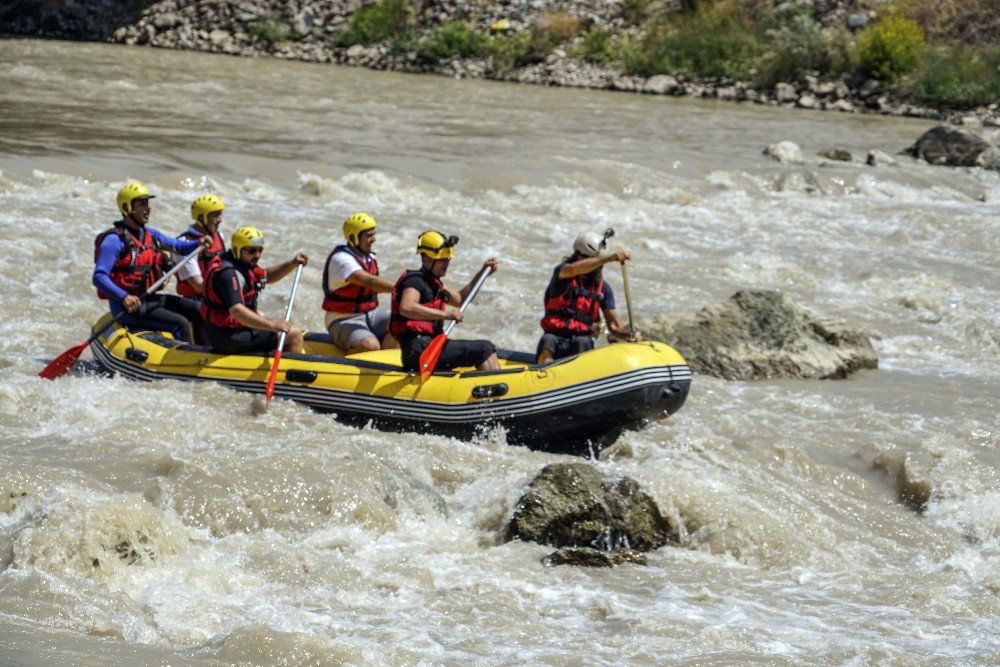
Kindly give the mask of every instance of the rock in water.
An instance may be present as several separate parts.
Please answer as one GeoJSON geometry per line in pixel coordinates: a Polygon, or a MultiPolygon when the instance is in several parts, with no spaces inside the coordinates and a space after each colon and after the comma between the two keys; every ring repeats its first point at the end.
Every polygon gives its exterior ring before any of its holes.
{"type": "MultiPolygon", "coordinates": [[[[603,479],[593,466],[581,463],[557,463],[545,467],[531,483],[517,505],[510,524],[511,537],[559,547],[589,548],[604,552],[620,550],[649,551],[676,540],[676,532],[662,515],[653,499],[641,490],[637,482],[629,478],[603,479]]],[[[635,560],[623,557],[612,561],[635,560]]],[[[569,562],[573,559],[557,559],[561,562],[569,562]]]]}
{"type": "Polygon", "coordinates": [[[668,343],[681,353],[694,371],[730,380],[744,380],[781,377],[826,379],[843,378],[856,370],[877,368],[877,356],[867,336],[860,330],[823,321],[799,306],[788,295],[775,291],[744,291],[736,293],[727,301],[704,308],[692,317],[669,322],[663,317],[655,319],[648,328],[650,338],[668,343]]]}

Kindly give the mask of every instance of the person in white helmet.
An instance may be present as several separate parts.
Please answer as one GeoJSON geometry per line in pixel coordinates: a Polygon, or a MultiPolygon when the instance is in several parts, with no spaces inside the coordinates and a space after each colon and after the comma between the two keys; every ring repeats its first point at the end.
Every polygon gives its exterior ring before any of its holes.
{"type": "Polygon", "coordinates": [[[623,264],[631,258],[625,250],[619,249],[613,252],[602,253],[606,245],[606,238],[595,232],[586,232],[575,238],[573,253],[556,266],[544,294],[545,313],[540,323],[544,332],[538,344],[536,355],[537,364],[577,354],[594,348],[596,331],[600,324],[602,314],[612,335],[636,341],[640,339],[637,333],[631,336],[617,317],[613,290],[602,278],[602,267],[607,263],[616,261],[623,264]]]}

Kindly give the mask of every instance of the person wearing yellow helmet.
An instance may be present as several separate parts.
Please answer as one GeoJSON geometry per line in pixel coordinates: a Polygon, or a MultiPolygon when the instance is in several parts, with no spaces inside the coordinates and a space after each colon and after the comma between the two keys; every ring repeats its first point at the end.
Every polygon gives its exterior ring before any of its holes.
{"type": "MultiPolygon", "coordinates": [[[[399,340],[403,368],[414,373],[419,369],[419,357],[436,335],[443,332],[443,322],[447,320],[462,321],[463,313],[458,309],[468,296],[477,280],[485,271],[498,269],[498,261],[494,258],[487,259],[472,280],[459,291],[444,284],[441,280],[446,274],[458,240],[457,236],[447,236],[432,230],[419,235],[417,252],[421,257],[420,269],[405,271],[393,287],[390,330],[399,340]]],[[[442,370],[460,367],[474,367],[480,370],[500,370],[494,345],[489,340],[456,340],[449,338],[442,349],[436,368],[442,370]]]]}
{"type": "Polygon", "coordinates": [[[224,203],[216,194],[199,196],[191,205],[191,217],[195,221],[179,238],[201,241],[205,237],[210,238],[210,244],[204,253],[198,255],[198,262],[189,262],[177,272],[177,293],[182,296],[199,299],[204,292],[203,277],[211,263],[216,263],[225,249],[225,244],[218,230],[223,220],[224,203]]]}
{"type": "Polygon", "coordinates": [[[115,316],[125,311],[119,320],[127,327],[170,332],[176,339],[192,343],[192,326],[199,335],[203,324],[197,301],[173,295],[153,294],[140,298],[162,275],[167,261],[166,251],[173,251],[185,256],[196,249],[202,242],[170,237],[156,229],[147,226],[151,211],[150,200],[155,197],[144,184],[133,182],[122,187],[116,197],[116,206],[122,217],[110,228],[100,233],[95,239],[95,267],[91,278],[100,298],[108,300],[110,310],[115,316]]]}
{"type": "Polygon", "coordinates": [[[283,351],[301,353],[304,336],[303,331],[286,320],[272,320],[259,311],[257,305],[258,296],[267,283],[280,281],[298,265],[307,265],[308,255],[300,252],[286,262],[266,268],[259,267],[259,262],[265,247],[263,231],[252,227],[241,227],[232,234],[230,249],[222,254],[218,261],[209,266],[204,277],[204,290],[201,311],[207,322],[207,336],[209,347],[214,351],[227,354],[274,351],[277,347],[280,332],[286,334],[283,351]]]}
{"type": "Polygon", "coordinates": [[[398,347],[395,338],[388,332],[390,315],[389,309],[378,307],[378,293],[391,291],[395,283],[380,276],[376,254],[373,249],[376,238],[376,220],[367,213],[359,212],[348,217],[342,226],[347,243],[335,246],[325,264],[323,278],[325,323],[332,342],[350,354],[398,347]]]}
{"type": "Polygon", "coordinates": [[[641,341],[639,334],[630,335],[617,317],[613,290],[603,279],[602,268],[607,263],[616,261],[623,264],[631,258],[625,250],[619,249],[613,252],[604,252],[608,239],[614,232],[609,229],[604,235],[594,232],[581,233],[575,240],[572,253],[556,266],[544,294],[545,313],[541,321],[543,332],[536,351],[537,362],[541,363],[577,354],[595,348],[595,329],[600,325],[602,313],[612,335],[641,341]]]}

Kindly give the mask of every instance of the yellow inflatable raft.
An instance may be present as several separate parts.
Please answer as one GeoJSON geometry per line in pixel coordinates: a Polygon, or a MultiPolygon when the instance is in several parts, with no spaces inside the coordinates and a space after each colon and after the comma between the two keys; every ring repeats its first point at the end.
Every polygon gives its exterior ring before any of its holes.
{"type": "MultiPolygon", "coordinates": [[[[506,430],[507,442],[556,453],[586,454],[612,442],[624,428],[640,426],[645,419],[663,417],[679,409],[686,399],[692,375],[684,359],[666,343],[653,342],[613,344],[565,359],[537,365],[532,354],[500,350],[501,371],[492,372],[463,369],[436,372],[422,385],[417,374],[403,371],[398,350],[386,350],[344,357],[325,334],[306,334],[306,354],[283,354],[277,375],[275,397],[294,400],[321,411],[330,412],[343,422],[396,431],[412,431],[468,438],[496,426],[506,430]]],[[[269,354],[223,355],[149,331],[130,332],[117,322],[90,345],[97,362],[106,370],[136,380],[178,379],[216,381],[247,392],[264,394],[273,357],[269,354]]],[[[94,331],[107,322],[107,315],[94,326],[94,331]]]]}

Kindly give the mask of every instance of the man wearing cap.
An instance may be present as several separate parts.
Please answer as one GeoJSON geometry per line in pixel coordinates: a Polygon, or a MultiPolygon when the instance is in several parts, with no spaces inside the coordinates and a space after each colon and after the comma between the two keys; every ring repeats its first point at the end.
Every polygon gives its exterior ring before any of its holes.
{"type": "Polygon", "coordinates": [[[174,295],[152,294],[139,298],[162,276],[167,260],[166,250],[172,250],[186,256],[205,243],[195,240],[174,239],[147,225],[151,213],[150,199],[155,197],[142,183],[129,183],[118,192],[116,203],[122,217],[114,226],[98,235],[95,240],[95,267],[91,278],[100,298],[108,300],[111,313],[116,316],[124,311],[120,321],[128,327],[170,332],[177,340],[192,342],[192,325],[199,334],[203,325],[198,301],[174,295]]]}
{"type": "MultiPolygon", "coordinates": [[[[446,237],[438,231],[427,231],[420,235],[416,252],[421,256],[421,268],[404,272],[393,288],[390,330],[399,340],[403,369],[413,372],[418,371],[420,356],[436,335],[443,333],[443,322],[447,320],[463,321],[463,313],[457,310],[468,296],[477,280],[486,270],[496,270],[498,264],[495,258],[487,259],[472,280],[460,290],[445,285],[441,280],[446,274],[458,240],[457,236],[446,237]]],[[[448,338],[436,363],[436,369],[446,370],[458,367],[474,367],[479,370],[500,370],[494,345],[489,340],[455,340],[448,338]]]]}
{"type": "Polygon", "coordinates": [[[378,307],[378,293],[393,291],[394,282],[379,276],[379,268],[373,246],[376,241],[376,221],[369,213],[357,212],[346,219],[343,228],[346,244],[337,245],[328,256],[323,276],[325,324],[333,343],[350,354],[398,347],[397,341],[389,332],[390,310],[378,307]]]}
{"type": "Polygon", "coordinates": [[[537,363],[559,359],[593,349],[595,344],[595,328],[599,326],[603,314],[612,335],[636,341],[641,339],[638,334],[630,334],[617,317],[613,292],[602,276],[602,266],[615,260],[623,264],[630,259],[629,254],[620,249],[610,253],[602,253],[607,240],[595,232],[586,232],[578,236],[574,243],[573,253],[556,266],[544,295],[545,314],[541,321],[543,332],[536,353],[537,363]]]}

